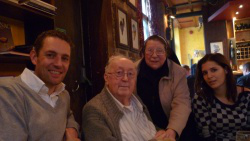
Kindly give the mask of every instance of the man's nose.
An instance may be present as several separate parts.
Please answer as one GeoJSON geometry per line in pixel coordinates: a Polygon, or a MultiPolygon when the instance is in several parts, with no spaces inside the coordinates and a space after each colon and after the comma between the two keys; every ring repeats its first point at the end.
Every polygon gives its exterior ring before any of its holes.
{"type": "Polygon", "coordinates": [[[127,81],[128,79],[128,73],[124,73],[123,77],[122,75],[122,80],[123,80],[127,81]]]}
{"type": "Polygon", "coordinates": [[[62,61],[61,56],[60,58],[59,56],[55,58],[54,61],[54,65],[59,67],[62,66],[62,61]]]}

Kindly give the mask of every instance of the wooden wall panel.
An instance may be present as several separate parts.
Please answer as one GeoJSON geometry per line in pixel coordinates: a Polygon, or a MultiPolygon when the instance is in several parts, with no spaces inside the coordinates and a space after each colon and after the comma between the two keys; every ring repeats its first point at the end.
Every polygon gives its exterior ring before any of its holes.
{"type": "Polygon", "coordinates": [[[209,8],[207,7],[203,7],[203,19],[204,31],[205,43],[205,47],[206,53],[211,53],[210,48],[210,43],[213,42],[223,42],[223,51],[225,56],[229,61],[229,47],[228,42],[227,29],[226,20],[222,21],[208,22],[207,20],[209,16],[209,8]]]}
{"type": "Polygon", "coordinates": [[[82,33],[81,8],[81,0],[57,0],[55,4],[56,4],[57,10],[57,14],[55,17],[55,28],[57,28],[64,29],[68,35],[72,38],[73,42],[75,45],[71,53],[71,62],[69,70],[65,79],[64,82],[66,84],[66,88],[69,92],[71,97],[71,109],[73,110],[75,117],[76,121],[80,124],[81,124],[81,119],[82,119],[81,115],[83,106],[86,102],[85,84],[81,83],[82,76],[81,74],[81,70],[83,66],[83,57],[84,59],[83,50],[83,38],[82,33]],[[79,90],[75,91],[77,88],[79,84],[79,90]]]}

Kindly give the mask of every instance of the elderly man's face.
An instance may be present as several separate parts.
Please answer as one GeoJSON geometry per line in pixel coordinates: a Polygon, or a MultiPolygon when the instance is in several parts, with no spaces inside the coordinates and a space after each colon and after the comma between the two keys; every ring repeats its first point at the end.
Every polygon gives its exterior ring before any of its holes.
{"type": "Polygon", "coordinates": [[[121,102],[125,99],[129,99],[131,96],[133,91],[134,91],[136,80],[136,73],[135,64],[131,61],[125,58],[119,58],[119,59],[112,61],[107,71],[104,76],[107,88],[110,90],[111,94],[115,97],[122,103],[124,102],[121,102]]]}

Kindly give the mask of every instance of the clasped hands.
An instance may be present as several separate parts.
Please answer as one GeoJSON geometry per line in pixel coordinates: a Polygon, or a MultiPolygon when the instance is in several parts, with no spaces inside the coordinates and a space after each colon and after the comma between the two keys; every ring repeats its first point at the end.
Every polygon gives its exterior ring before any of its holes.
{"type": "Polygon", "coordinates": [[[172,129],[168,129],[166,130],[159,130],[156,134],[154,138],[155,139],[158,141],[177,141],[175,140],[176,136],[176,132],[172,129]]]}
{"type": "Polygon", "coordinates": [[[78,134],[75,128],[66,128],[65,132],[65,136],[64,141],[80,141],[79,137],[78,139],[78,134]]]}

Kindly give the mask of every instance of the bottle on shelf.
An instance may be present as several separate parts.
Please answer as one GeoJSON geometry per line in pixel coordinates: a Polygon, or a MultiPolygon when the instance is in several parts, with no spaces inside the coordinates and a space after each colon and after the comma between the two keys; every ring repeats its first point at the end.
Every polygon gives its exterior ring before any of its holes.
{"type": "Polygon", "coordinates": [[[250,23],[237,23],[239,24],[235,24],[235,30],[238,31],[250,29],[250,23]]]}

